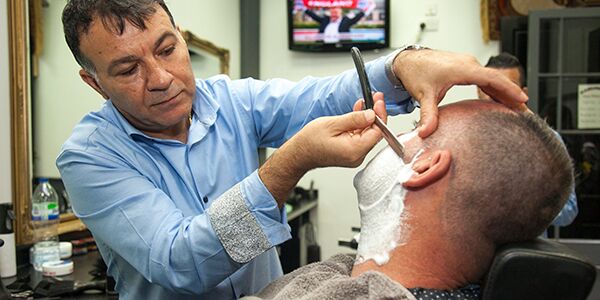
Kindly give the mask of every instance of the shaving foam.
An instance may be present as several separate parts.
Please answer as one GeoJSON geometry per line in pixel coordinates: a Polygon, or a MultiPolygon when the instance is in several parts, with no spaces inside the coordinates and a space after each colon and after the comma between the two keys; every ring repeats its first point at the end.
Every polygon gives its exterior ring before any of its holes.
{"type": "Polygon", "coordinates": [[[413,131],[401,135],[397,137],[400,143],[404,146],[406,146],[405,144],[410,140],[417,136],[418,135],[418,131],[417,130],[413,130],[413,131]]]}
{"type": "MultiPolygon", "coordinates": [[[[362,263],[370,259],[374,260],[379,266],[389,262],[389,252],[406,241],[408,228],[405,227],[404,201],[407,191],[402,185],[416,173],[411,168],[422,151],[418,152],[409,164],[405,164],[401,158],[388,146],[379,153],[354,178],[354,185],[357,190],[361,220],[361,233],[359,237],[359,242],[356,263],[362,263]]],[[[399,137],[403,144],[416,135],[416,131],[399,137]]]]}

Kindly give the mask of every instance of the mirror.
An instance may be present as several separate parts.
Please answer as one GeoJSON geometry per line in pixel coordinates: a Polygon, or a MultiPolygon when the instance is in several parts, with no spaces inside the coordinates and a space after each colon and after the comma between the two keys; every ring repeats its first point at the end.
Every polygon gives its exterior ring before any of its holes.
{"type": "Polygon", "coordinates": [[[187,30],[181,30],[181,33],[188,46],[193,70],[194,70],[194,74],[202,74],[207,77],[218,74],[224,74],[229,75],[229,65],[230,57],[229,50],[215,45],[209,41],[199,37],[187,30]]]}
{"type": "MultiPolygon", "coordinates": [[[[33,179],[40,177],[59,178],[60,176],[55,166],[55,160],[62,144],[69,136],[73,128],[85,114],[98,109],[104,101],[99,95],[82,82],[78,74],[80,68],[73,58],[65,42],[62,30],[61,16],[65,1],[22,0],[24,1],[8,1],[11,89],[11,116],[12,172],[13,202],[16,216],[15,227],[17,245],[31,243],[33,237],[30,225],[30,201],[33,179]]],[[[229,73],[229,51],[199,37],[187,30],[180,31],[188,44],[194,72],[203,76],[229,73]]],[[[84,225],[71,213],[62,213],[59,228],[59,234],[86,229],[84,225]]]]}

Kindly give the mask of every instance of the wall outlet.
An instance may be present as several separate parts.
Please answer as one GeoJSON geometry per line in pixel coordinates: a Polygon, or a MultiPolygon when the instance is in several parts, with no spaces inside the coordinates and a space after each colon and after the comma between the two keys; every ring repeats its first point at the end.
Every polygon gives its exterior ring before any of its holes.
{"type": "Polygon", "coordinates": [[[422,18],[419,24],[423,31],[429,31],[427,32],[436,31],[439,29],[439,19],[437,18],[424,18],[423,20],[422,18]]]}

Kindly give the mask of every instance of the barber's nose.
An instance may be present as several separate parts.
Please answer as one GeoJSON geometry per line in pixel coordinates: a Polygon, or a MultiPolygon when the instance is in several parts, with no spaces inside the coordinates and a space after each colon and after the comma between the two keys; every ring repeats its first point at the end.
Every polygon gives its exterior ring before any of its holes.
{"type": "Polygon", "coordinates": [[[158,91],[167,90],[172,82],[173,76],[164,66],[157,62],[152,62],[148,64],[147,73],[147,87],[148,91],[158,91]]]}

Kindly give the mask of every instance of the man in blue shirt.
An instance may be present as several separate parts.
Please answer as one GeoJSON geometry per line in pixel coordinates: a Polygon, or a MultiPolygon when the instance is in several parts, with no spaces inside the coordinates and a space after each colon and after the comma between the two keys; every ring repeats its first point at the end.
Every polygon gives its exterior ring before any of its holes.
{"type": "Polygon", "coordinates": [[[472,57],[438,51],[407,48],[366,64],[373,90],[385,93],[388,100],[384,105],[382,93],[375,93],[375,111],[360,111],[361,103],[356,101],[361,95],[356,72],[349,71],[327,78],[307,78],[296,83],[279,79],[264,81],[249,79],[231,81],[227,76],[217,76],[204,80],[194,80],[186,45],[162,0],[108,0],[98,1],[70,0],[63,12],[63,23],[67,43],[82,68],[79,73],[82,80],[107,100],[101,109],[85,116],[65,143],[57,159],[57,164],[77,215],[90,229],[112,276],[117,280],[116,290],[123,299],[198,299],[229,299],[255,293],[283,273],[274,247],[291,237],[283,206],[288,193],[309,169],[328,166],[356,167],[381,137],[381,132],[372,125],[376,114],[385,120],[388,112],[396,114],[414,110],[413,94],[421,107],[421,136],[429,136],[437,127],[437,104],[453,84],[474,84],[485,86],[487,92],[520,110],[527,99],[513,83],[478,64],[472,57]],[[259,168],[257,147],[281,147],[264,165],[259,168]]]}
{"type": "MultiPolygon", "coordinates": [[[[498,55],[490,57],[485,67],[496,69],[503,75],[510,79],[511,81],[520,86],[524,93],[527,93],[527,87],[525,83],[525,72],[523,67],[516,57],[507,53],[502,53],[498,55]]],[[[574,220],[578,213],[577,199],[575,191],[575,187],[574,184],[571,188],[571,192],[568,199],[563,208],[556,217],[552,223],[555,226],[569,226],[574,220]]],[[[478,95],[480,99],[489,99],[491,98],[480,89],[478,89],[478,95]]],[[[553,130],[554,132],[561,142],[563,141],[559,133],[553,130]]]]}

